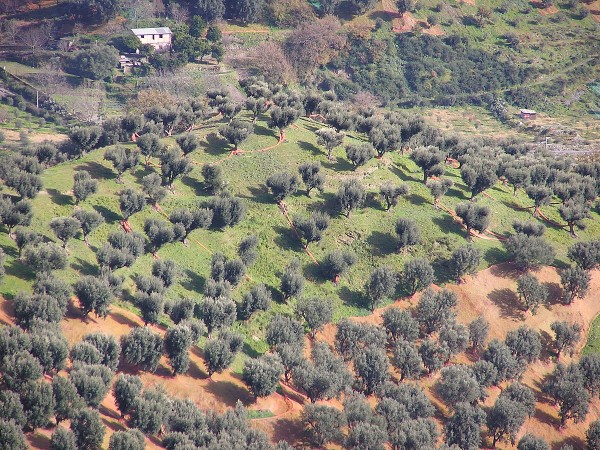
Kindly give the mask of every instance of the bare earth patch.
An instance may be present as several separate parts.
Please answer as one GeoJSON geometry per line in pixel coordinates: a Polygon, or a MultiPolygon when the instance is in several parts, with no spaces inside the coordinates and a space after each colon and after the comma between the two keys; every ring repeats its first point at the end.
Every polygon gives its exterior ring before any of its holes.
{"type": "MultiPolygon", "coordinates": [[[[34,143],[40,143],[44,141],[61,142],[66,140],[67,136],[62,134],[52,133],[32,132],[27,135],[30,141],[34,143]]],[[[16,131],[12,130],[1,130],[4,134],[7,140],[16,142],[20,140],[20,133],[16,131]]]]}

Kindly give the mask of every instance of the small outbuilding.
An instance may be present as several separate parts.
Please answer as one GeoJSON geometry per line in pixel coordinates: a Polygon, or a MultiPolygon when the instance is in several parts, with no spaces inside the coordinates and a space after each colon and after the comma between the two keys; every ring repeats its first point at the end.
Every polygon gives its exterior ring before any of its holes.
{"type": "Polygon", "coordinates": [[[160,27],[158,28],[146,28],[132,29],[132,31],[140,40],[142,44],[146,44],[152,46],[157,52],[170,50],[172,42],[172,31],[167,27],[160,27]]]}
{"type": "Polygon", "coordinates": [[[521,118],[525,120],[531,120],[536,119],[537,113],[536,111],[528,109],[521,109],[520,112],[521,118]]]}

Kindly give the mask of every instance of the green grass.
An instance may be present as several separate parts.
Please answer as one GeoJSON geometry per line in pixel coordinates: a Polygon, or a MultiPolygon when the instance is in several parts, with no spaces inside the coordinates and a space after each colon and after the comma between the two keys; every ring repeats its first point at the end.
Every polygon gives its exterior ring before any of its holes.
{"type": "MultiPolygon", "coordinates": [[[[265,283],[273,294],[273,306],[269,311],[254,315],[251,320],[234,325],[245,335],[244,353],[251,355],[266,352],[267,346],[263,340],[265,327],[275,313],[293,314],[295,300],[284,303],[278,290],[282,271],[292,258],[299,258],[307,283],[304,295],[328,297],[334,300],[336,321],[343,317],[370,314],[369,310],[361,306],[362,290],[369,273],[376,267],[384,265],[400,270],[409,258],[428,257],[436,270],[436,282],[443,285],[451,280],[445,264],[452,251],[466,242],[464,230],[445,213],[432,207],[429,191],[422,183],[422,174],[410,159],[397,153],[386,155],[382,161],[374,159],[354,172],[346,160],[343,148],[335,149],[336,162],[328,161],[324,150],[317,146],[313,131],[320,125],[302,118],[297,126],[286,130],[286,140],[282,145],[263,153],[244,154],[223,160],[231,148],[222,140],[213,136],[203,141],[202,147],[191,155],[193,160],[201,164],[220,160],[230,190],[246,202],[248,209],[245,219],[236,227],[223,230],[197,230],[192,233],[188,244],[175,243],[166,245],[158,251],[160,259],[174,259],[181,272],[179,282],[168,291],[167,296],[173,298],[185,296],[200,300],[204,284],[210,273],[210,254],[195,242],[200,242],[212,252],[221,252],[234,258],[237,246],[246,235],[255,234],[259,237],[259,259],[247,272],[251,280],[244,280],[233,292],[236,302],[256,283],[265,283]],[[264,185],[266,178],[276,171],[296,172],[299,163],[320,160],[327,178],[325,191],[308,197],[301,191],[285,200],[291,216],[309,211],[323,210],[333,215],[331,224],[321,242],[311,244],[310,249],[318,260],[333,249],[350,249],[357,255],[358,261],[336,286],[321,276],[317,267],[306,254],[264,185]],[[368,190],[369,198],[364,208],[353,212],[348,219],[337,213],[334,195],[342,180],[350,177],[358,177],[368,190]],[[398,217],[413,217],[419,224],[423,242],[407,253],[397,253],[393,227],[398,217]],[[411,193],[391,211],[387,213],[376,195],[381,184],[388,180],[408,183],[411,193]]],[[[59,275],[71,283],[83,274],[97,274],[95,250],[104,244],[109,233],[119,229],[118,192],[126,186],[140,189],[141,178],[150,171],[140,166],[134,174],[124,174],[123,184],[119,184],[109,162],[103,160],[104,148],[80,158],[46,170],[43,176],[45,190],[33,200],[35,216],[31,227],[54,240],[48,225],[53,217],[71,215],[75,207],[71,194],[74,170],[87,170],[100,181],[99,192],[81,204],[81,208],[98,210],[107,221],[90,236],[91,249],[78,237],[68,243],[70,266],[59,275]]],[[[491,230],[508,234],[515,219],[531,219],[529,212],[511,209],[512,202],[524,206],[532,204],[521,191],[514,198],[510,189],[499,184],[488,191],[493,199],[482,196],[477,200],[492,209],[491,230]]],[[[199,164],[189,176],[175,182],[175,193],[168,196],[160,205],[168,213],[178,207],[199,205],[209,198],[202,185],[199,164]]],[[[16,244],[3,233],[0,237],[0,245],[8,255],[7,275],[0,287],[0,293],[9,297],[31,285],[33,275],[16,258],[16,244]]],[[[144,255],[132,267],[118,270],[125,278],[124,302],[131,298],[134,287],[132,276],[149,273],[153,260],[150,255],[144,255]]],[[[277,143],[275,133],[259,120],[254,136],[240,146],[244,150],[257,150],[277,143]]],[[[445,175],[456,183],[442,202],[452,208],[469,197],[457,169],[448,168],[445,175]]],[[[505,253],[499,241],[475,240],[474,244],[484,252],[482,268],[505,260],[505,253]]],[[[566,231],[549,227],[546,235],[557,249],[557,265],[566,264],[566,248],[574,241],[566,231]]],[[[580,235],[581,241],[600,235],[600,218],[595,211],[580,235]]],[[[162,217],[149,207],[129,219],[135,231],[142,232],[144,220],[149,217],[162,217]]],[[[234,363],[233,371],[242,372],[244,356],[240,355],[234,363]]],[[[546,207],[543,213],[557,219],[556,207],[546,207]]],[[[216,128],[203,128],[195,132],[202,138],[216,128]]],[[[358,139],[348,136],[347,142],[358,139]]]]}
{"type": "Polygon", "coordinates": [[[265,418],[274,417],[274,415],[271,411],[267,410],[254,410],[250,409],[248,410],[247,411],[247,415],[248,419],[252,420],[253,419],[261,419],[265,418]]]}
{"type": "Polygon", "coordinates": [[[588,339],[586,344],[582,351],[583,355],[587,354],[596,353],[600,354],[600,315],[598,315],[591,324],[588,336],[588,339]]]}

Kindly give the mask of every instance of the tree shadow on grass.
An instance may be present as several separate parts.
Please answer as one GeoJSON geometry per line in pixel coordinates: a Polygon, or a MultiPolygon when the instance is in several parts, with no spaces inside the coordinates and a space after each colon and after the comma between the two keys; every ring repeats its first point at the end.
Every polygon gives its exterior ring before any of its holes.
{"type": "Polygon", "coordinates": [[[220,136],[216,133],[209,133],[206,137],[207,144],[201,143],[200,145],[204,152],[208,154],[216,156],[219,155],[225,156],[230,150],[230,146],[226,140],[219,137],[220,136]]]}
{"type": "Polygon", "coordinates": [[[465,239],[466,233],[463,229],[458,223],[454,221],[452,217],[448,215],[443,215],[441,216],[433,217],[432,220],[440,229],[445,235],[453,234],[465,239]]]}
{"type": "Polygon", "coordinates": [[[97,179],[116,179],[116,175],[114,171],[107,167],[97,162],[93,161],[88,161],[73,168],[76,170],[83,170],[88,171],[92,178],[97,179]]]}
{"type": "Polygon", "coordinates": [[[13,258],[19,258],[18,249],[12,246],[6,245],[2,245],[4,246],[0,246],[0,248],[4,253],[4,254],[13,258]]]}
{"type": "Polygon", "coordinates": [[[339,291],[339,296],[342,301],[346,304],[352,306],[359,307],[363,307],[364,300],[362,291],[352,291],[346,286],[342,286],[339,291]]]}
{"type": "Polygon", "coordinates": [[[393,165],[393,164],[389,166],[389,170],[397,176],[404,182],[414,181],[416,180],[412,177],[407,175],[407,173],[399,168],[398,165],[393,165]]]}
{"type": "Polygon", "coordinates": [[[309,151],[315,156],[319,156],[324,155],[324,151],[319,148],[310,142],[300,140],[296,143],[302,150],[309,151]]]}
{"type": "Polygon", "coordinates": [[[315,212],[317,211],[329,214],[331,217],[335,217],[341,215],[338,201],[334,193],[324,192],[319,194],[319,195],[323,202],[317,202],[311,203],[305,208],[309,212],[315,212]]]}
{"type": "Polygon", "coordinates": [[[98,275],[98,267],[94,264],[88,261],[78,257],[76,257],[74,262],[71,263],[71,268],[77,271],[82,275],[98,275]]]}
{"type": "Polygon", "coordinates": [[[389,255],[395,252],[397,247],[396,241],[390,233],[386,233],[378,231],[373,231],[366,239],[367,243],[370,245],[372,254],[380,257],[389,255]]]}
{"type": "Polygon", "coordinates": [[[64,194],[60,192],[56,189],[49,188],[45,190],[48,192],[48,193],[50,197],[53,202],[54,203],[60,206],[64,206],[73,204],[72,197],[69,195],[64,194]]]}
{"type": "Polygon", "coordinates": [[[109,223],[113,223],[117,222],[121,220],[121,216],[110,209],[102,205],[94,205],[93,208],[100,214],[104,217],[105,221],[109,223]]]}
{"type": "Polygon", "coordinates": [[[431,202],[426,198],[418,194],[409,194],[406,198],[410,203],[416,205],[431,204],[431,202]]]}
{"type": "Polygon", "coordinates": [[[203,292],[204,287],[206,282],[205,278],[197,273],[187,268],[185,271],[186,278],[182,279],[180,283],[183,288],[190,291],[194,291],[199,293],[203,292]]]}
{"type": "Polygon", "coordinates": [[[214,396],[227,407],[233,408],[239,399],[244,405],[248,405],[254,402],[254,398],[250,394],[247,389],[230,381],[222,380],[213,380],[207,384],[204,388],[206,391],[214,396]]]}
{"type": "Polygon", "coordinates": [[[250,357],[255,358],[261,355],[257,350],[252,348],[248,343],[244,342],[242,350],[243,353],[250,357]]]}
{"type": "Polygon", "coordinates": [[[328,161],[323,163],[324,167],[338,172],[349,171],[354,171],[354,166],[344,158],[336,158],[336,161],[328,161]]]}
{"type": "Polygon", "coordinates": [[[448,190],[446,195],[450,197],[453,197],[464,200],[470,200],[469,193],[466,189],[459,185],[454,184],[453,187],[448,190]]]}
{"type": "Polygon", "coordinates": [[[278,137],[277,133],[272,129],[270,129],[262,125],[258,124],[254,124],[254,134],[258,135],[259,136],[269,136],[273,137],[277,139],[278,137]]]}
{"type": "Polygon", "coordinates": [[[507,287],[502,289],[495,289],[488,294],[488,298],[499,308],[502,317],[520,321],[525,319],[525,315],[521,309],[521,306],[516,293],[507,287]]]}
{"type": "Polygon", "coordinates": [[[285,418],[283,419],[278,419],[273,422],[271,437],[273,441],[279,442],[280,441],[285,441],[297,448],[309,448],[313,445],[309,438],[309,436],[303,425],[299,419],[294,420],[285,418]]]}
{"type": "Polygon", "coordinates": [[[29,267],[24,264],[18,259],[15,259],[5,264],[5,271],[7,275],[13,276],[17,278],[28,280],[35,278],[35,274],[29,267]]]}
{"type": "Polygon", "coordinates": [[[204,183],[193,177],[189,176],[185,176],[181,178],[181,182],[186,186],[193,190],[196,196],[205,196],[207,193],[204,183]]]}
{"type": "Polygon", "coordinates": [[[289,227],[277,226],[272,227],[278,236],[274,238],[274,243],[283,250],[294,251],[302,251],[303,247],[293,230],[289,227]]]}
{"type": "Polygon", "coordinates": [[[263,184],[258,185],[260,186],[254,187],[250,186],[247,188],[250,194],[246,196],[242,195],[238,195],[238,197],[243,198],[256,203],[265,204],[273,204],[275,201],[273,197],[269,192],[267,186],[263,184]]]}

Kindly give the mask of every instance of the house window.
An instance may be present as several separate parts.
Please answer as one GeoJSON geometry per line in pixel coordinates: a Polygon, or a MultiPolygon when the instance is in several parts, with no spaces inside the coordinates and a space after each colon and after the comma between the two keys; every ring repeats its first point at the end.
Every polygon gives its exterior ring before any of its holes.
{"type": "Polygon", "coordinates": [[[152,35],[152,39],[155,40],[156,39],[156,35],[152,35]]]}
{"type": "Polygon", "coordinates": [[[142,36],[139,38],[144,39],[144,35],[140,35],[142,36]]]}
{"type": "Polygon", "coordinates": [[[163,39],[163,34],[160,34],[159,37],[161,39],[163,39]]]}

